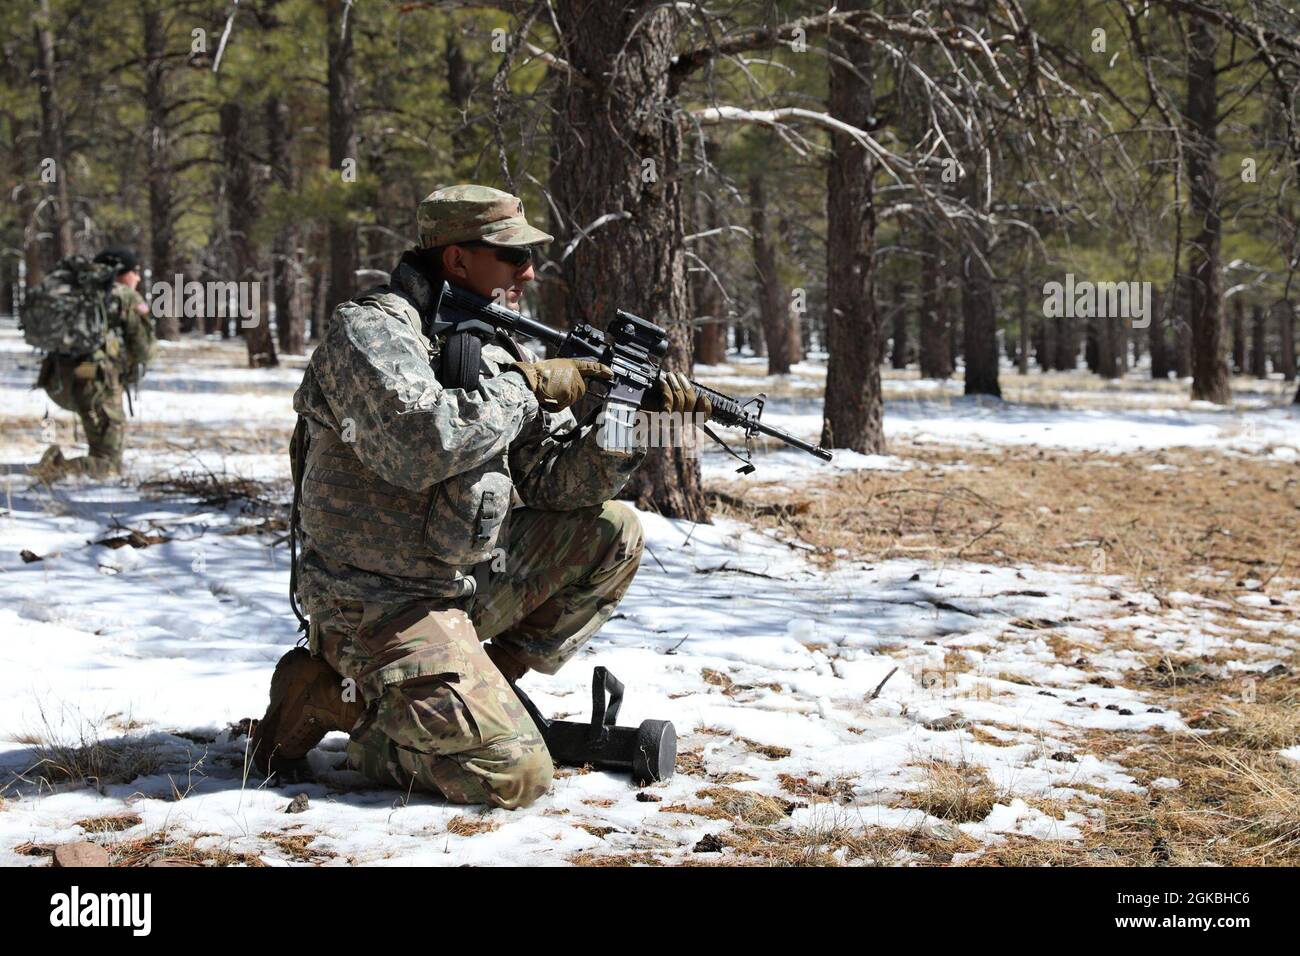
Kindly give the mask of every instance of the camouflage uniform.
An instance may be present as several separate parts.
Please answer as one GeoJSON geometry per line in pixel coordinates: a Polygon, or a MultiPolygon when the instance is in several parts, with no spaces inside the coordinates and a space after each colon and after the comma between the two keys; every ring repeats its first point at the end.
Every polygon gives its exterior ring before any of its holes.
{"type": "Polygon", "coordinates": [[[74,472],[98,475],[119,471],[121,467],[125,433],[124,388],[135,384],[154,354],[154,332],[147,305],[139,293],[120,282],[112,285],[107,312],[107,334],[103,345],[89,356],[79,357],[51,353],[43,362],[36,387],[43,388],[56,404],[79,415],[89,447],[89,455],[83,458],[60,459],[48,477],[74,472]]]}
{"type": "MultiPolygon", "coordinates": [[[[311,620],[310,647],[356,685],[368,707],[347,748],[350,765],[383,784],[436,790],[452,801],[514,807],[529,804],[548,789],[553,767],[538,730],[480,644],[488,639],[533,669],[552,674],[608,619],[639,566],[643,540],[632,510],[611,500],[645,456],[604,450],[594,424],[569,443],[550,437],[577,425],[572,412],[544,413],[522,375],[504,366],[536,358],[504,335],[483,346],[478,387],[472,390],[443,388],[432,369],[440,344],[425,337],[420,317],[432,307],[432,285],[404,258],[389,282],[337,307],[294,398],[310,437],[301,470],[300,521],[302,548],[296,591],[311,620]]],[[[420,238],[425,247],[484,237],[502,244],[527,245],[551,238],[527,225],[517,198],[483,187],[462,186],[436,193],[420,206],[420,238]]]]}

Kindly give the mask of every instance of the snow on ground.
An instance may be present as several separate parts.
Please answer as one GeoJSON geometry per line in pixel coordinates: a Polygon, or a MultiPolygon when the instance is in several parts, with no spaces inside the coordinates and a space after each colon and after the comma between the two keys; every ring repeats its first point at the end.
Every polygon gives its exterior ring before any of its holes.
{"type": "MultiPolygon", "coordinates": [[[[0,453],[7,475],[0,511],[0,668],[10,681],[0,702],[0,825],[0,866],[34,863],[14,848],[85,838],[77,821],[130,809],[142,822],[99,839],[119,841],[161,831],[204,848],[250,853],[276,865],[292,861],[274,838],[314,833],[310,851],[320,863],[560,864],[578,852],[649,852],[666,861],[688,857],[699,840],[732,822],[664,808],[706,805],[710,785],[790,799],[790,779],[835,784],[841,800],[790,807],[785,827],[817,826],[828,812],[844,825],[950,830],[952,825],[909,806],[931,760],[980,767],[1003,795],[986,818],[959,828],[985,844],[1015,835],[1076,840],[1089,817],[1072,809],[1058,819],[1032,803],[1037,799],[1093,799],[1081,788],[1136,792],[1143,787],[1121,767],[1088,752],[1088,730],[1184,728],[1181,715],[1160,709],[1125,680],[1142,662],[1138,644],[1184,654],[1241,653],[1243,670],[1265,670],[1300,639],[1295,623],[1276,628],[1271,643],[1242,641],[1218,618],[1221,610],[1193,595],[1173,595],[1168,609],[1121,579],[1043,567],[900,560],[817,568],[795,547],[732,520],[701,527],[642,512],[648,552],[620,611],[577,658],[555,677],[529,675],[523,684],[545,713],[586,719],[592,665],[605,664],[628,688],[620,723],[671,718],[680,734],[679,774],[642,801],[626,777],[596,772],[562,774],[551,793],[526,811],[486,811],[370,786],[342,766],[344,735],[331,735],[312,756],[320,782],[287,790],[268,790],[244,773],[246,739],[231,725],[263,711],[273,663],[298,637],[287,603],[287,553],[274,535],[245,533],[263,517],[186,498],[142,495],[130,479],[201,469],[286,482],[290,399],[301,370],[244,371],[232,346],[168,350],[142,391],[125,481],[32,486],[22,472],[42,447],[31,421],[46,414],[45,398],[26,390],[36,365],[8,329],[0,332],[0,412],[10,423],[0,453]],[[37,740],[135,742],[153,749],[156,766],[128,783],[72,788],[39,784],[37,740]],[[140,549],[99,544],[125,527],[167,539],[140,549]],[[496,826],[470,836],[448,830],[458,815],[496,826]],[[307,792],[311,809],[286,817],[290,795],[307,792]],[[1133,640],[1113,644],[1107,636],[1122,628],[1133,640]]],[[[1246,421],[1255,431],[1243,451],[1296,446],[1300,428],[1292,411],[1263,409],[1233,416],[1201,409],[1075,411],[960,401],[889,404],[886,418],[893,433],[953,443],[1026,443],[1104,449],[1220,444],[1246,421]]],[[[760,456],[760,474],[788,483],[817,475],[822,463],[793,451],[760,456]]],[[[813,400],[773,399],[772,421],[814,438],[821,415],[813,400]]],[[[837,453],[835,468],[907,468],[907,460],[837,453]]],[[[705,473],[723,476],[735,462],[709,451],[705,473]]],[[[70,415],[55,410],[66,440],[70,415]]]]}
{"type": "MultiPolygon", "coordinates": [[[[1087,683],[1099,674],[1121,679],[1127,661],[1099,647],[1088,671],[1060,666],[1042,637],[1041,621],[1094,620],[1109,613],[1111,585],[1059,572],[899,561],[817,571],[792,548],[730,521],[697,527],[642,513],[651,551],[617,615],[577,659],[555,678],[529,677],[524,684],[546,713],[587,717],[591,665],[605,664],[629,687],[621,721],[632,726],[649,717],[671,718],[706,774],[747,774],[739,789],[779,795],[779,774],[852,780],[852,801],[842,809],[864,825],[943,826],[918,811],[898,810],[899,797],[923,782],[913,764],[938,758],[985,766],[994,785],[1022,795],[1068,795],[1078,784],[1133,790],[1135,783],[1116,765],[1072,752],[1071,729],[1181,727],[1177,714],[1153,711],[1139,693],[1087,683]],[[1002,729],[1000,746],[978,742],[969,728],[984,725],[1002,729]]],[[[159,771],[120,785],[53,793],[30,787],[0,815],[0,863],[31,862],[12,853],[19,843],[59,843],[82,835],[75,821],[129,809],[144,819],[121,840],[166,826],[175,837],[206,833],[199,845],[278,856],[259,834],[302,823],[319,835],[312,851],[337,853],[336,861],[416,863],[559,862],[575,851],[624,847],[678,855],[727,822],[661,811],[656,803],[639,802],[627,778],[599,773],[562,777],[551,794],[526,811],[491,813],[499,829],[469,837],[448,835],[447,822],[467,811],[434,798],[366,788],[350,773],[329,770],[342,761],[340,734],[314,755],[325,782],[288,791],[261,789],[243,776],[243,738],[230,739],[229,726],[264,709],[270,670],[298,635],[284,599],[287,577],[283,551],[257,535],[228,535],[242,519],[188,502],[147,502],[117,486],[81,485],[54,492],[21,491],[0,528],[0,668],[11,677],[11,692],[0,701],[0,768],[34,778],[33,737],[145,740],[163,748],[159,771]],[[113,522],[163,533],[172,539],[143,549],[97,545],[113,522]],[[313,809],[292,819],[281,813],[292,791],[310,795],[313,809]],[[582,825],[616,828],[597,838],[582,825]],[[23,548],[44,558],[23,563],[23,548]]],[[[973,835],[1041,831],[1047,821],[1016,816],[1015,805],[963,830],[973,835]]],[[[688,802],[708,780],[683,774],[652,791],[666,803],[688,802]]]]}

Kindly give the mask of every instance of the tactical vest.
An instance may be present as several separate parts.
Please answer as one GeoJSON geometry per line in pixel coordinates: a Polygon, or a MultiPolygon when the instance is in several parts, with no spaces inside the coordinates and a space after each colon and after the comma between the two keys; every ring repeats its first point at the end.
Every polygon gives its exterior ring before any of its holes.
{"type": "Polygon", "coordinates": [[[476,564],[490,557],[510,505],[513,488],[506,452],[467,472],[452,477],[421,493],[391,485],[362,463],[351,446],[330,429],[309,422],[310,438],[304,471],[299,515],[306,544],[329,558],[374,573],[404,577],[447,577],[449,565],[456,569],[476,564]]]}
{"type": "MultiPolygon", "coordinates": [[[[304,545],[337,562],[377,574],[407,578],[454,578],[457,572],[490,558],[512,505],[513,485],[506,452],[419,493],[390,484],[359,460],[352,445],[330,428],[308,419],[308,441],[298,491],[299,524],[304,545]]],[[[357,300],[407,320],[433,357],[437,351],[421,331],[418,313],[402,298],[390,293],[357,300]]],[[[491,377],[515,357],[501,347],[490,343],[481,350],[481,375],[491,377]]]]}

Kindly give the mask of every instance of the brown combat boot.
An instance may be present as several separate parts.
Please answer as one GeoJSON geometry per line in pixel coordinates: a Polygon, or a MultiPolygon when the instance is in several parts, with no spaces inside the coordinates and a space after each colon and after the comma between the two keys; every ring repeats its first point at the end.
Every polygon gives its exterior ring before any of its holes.
{"type": "Polygon", "coordinates": [[[298,782],[312,777],[305,756],[331,731],[349,732],[366,710],[362,702],[345,700],[341,677],[321,658],[313,657],[306,648],[294,648],[284,655],[277,664],[272,678],[268,710],[252,731],[250,747],[254,765],[267,777],[274,773],[285,782],[298,782]]]}

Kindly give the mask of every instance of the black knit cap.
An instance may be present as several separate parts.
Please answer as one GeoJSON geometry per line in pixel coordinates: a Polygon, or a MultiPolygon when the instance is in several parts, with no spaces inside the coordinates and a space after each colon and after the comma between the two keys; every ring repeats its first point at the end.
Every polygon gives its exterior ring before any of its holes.
{"type": "Polygon", "coordinates": [[[96,255],[94,261],[98,263],[116,265],[118,275],[138,269],[138,260],[134,253],[122,248],[109,248],[96,255]]]}

